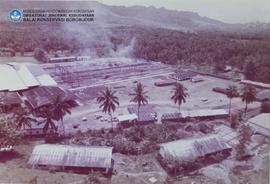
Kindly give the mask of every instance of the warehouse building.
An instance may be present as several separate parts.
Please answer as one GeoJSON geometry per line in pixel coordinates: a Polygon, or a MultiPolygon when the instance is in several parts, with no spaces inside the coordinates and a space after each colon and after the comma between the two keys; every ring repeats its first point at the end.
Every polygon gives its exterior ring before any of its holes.
{"type": "Polygon", "coordinates": [[[89,173],[89,171],[100,171],[109,174],[111,173],[113,168],[112,151],[113,147],[105,147],[83,146],[56,145],[52,144],[43,144],[35,146],[33,150],[30,158],[28,164],[34,168],[43,168],[48,169],[52,167],[61,170],[69,170],[81,173],[89,173]]]}
{"type": "Polygon", "coordinates": [[[0,74],[6,77],[0,78],[0,101],[1,111],[7,111],[15,107],[20,106],[21,103],[25,102],[29,105],[34,109],[47,105],[51,104],[57,96],[75,106],[77,103],[78,97],[72,93],[66,90],[59,88],[56,83],[54,79],[41,68],[39,64],[25,63],[11,63],[7,64],[0,64],[0,74]]]}
{"type": "Polygon", "coordinates": [[[21,91],[29,89],[33,87],[42,86],[57,86],[57,84],[52,77],[43,70],[40,66],[36,64],[26,63],[22,64],[16,63],[11,63],[7,64],[1,64],[0,67],[0,71],[1,75],[6,76],[1,78],[0,79],[0,91],[21,91]]]}
{"type": "Polygon", "coordinates": [[[231,146],[226,143],[222,138],[217,135],[213,134],[198,138],[194,138],[179,140],[162,144],[160,144],[160,149],[157,158],[161,164],[167,171],[167,172],[171,172],[174,168],[176,163],[183,165],[188,162],[190,163],[194,163],[199,162],[199,160],[207,159],[208,156],[214,155],[220,152],[223,156],[225,158],[230,155],[231,147],[231,146]]]}

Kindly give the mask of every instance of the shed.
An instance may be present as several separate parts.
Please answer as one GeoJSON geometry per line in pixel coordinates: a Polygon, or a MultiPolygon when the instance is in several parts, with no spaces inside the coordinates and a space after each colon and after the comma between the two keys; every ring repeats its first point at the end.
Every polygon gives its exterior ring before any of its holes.
{"type": "Polygon", "coordinates": [[[222,138],[217,135],[211,134],[213,135],[209,135],[202,137],[198,138],[184,139],[166,143],[160,145],[160,149],[159,154],[163,159],[171,159],[181,161],[194,161],[199,158],[212,154],[224,151],[228,151],[231,150],[231,146],[228,145],[222,138]]]}
{"type": "Polygon", "coordinates": [[[266,83],[259,82],[248,80],[241,80],[241,82],[240,83],[248,85],[250,85],[261,88],[270,89],[270,84],[266,83]]]}
{"type": "Polygon", "coordinates": [[[160,87],[168,86],[175,85],[176,81],[175,83],[175,80],[162,80],[164,81],[156,82],[154,84],[155,86],[160,87]]]}
{"type": "MultiPolygon", "coordinates": [[[[139,117],[137,122],[140,124],[144,124],[153,123],[156,121],[157,121],[157,113],[154,109],[154,106],[149,104],[143,104],[145,105],[141,105],[139,109],[139,117]]],[[[128,107],[128,111],[129,113],[138,115],[138,106],[136,105],[129,105],[128,107]]]]}
{"type": "Polygon", "coordinates": [[[255,133],[258,133],[264,135],[268,137],[270,137],[270,113],[263,113],[261,114],[256,116],[248,120],[248,125],[253,129],[255,133]]]}
{"type": "Polygon", "coordinates": [[[162,115],[161,118],[161,122],[163,123],[173,121],[179,121],[183,120],[181,113],[166,113],[162,115]]]}
{"type": "Polygon", "coordinates": [[[136,120],[138,119],[136,118],[138,118],[136,114],[128,114],[124,115],[119,115],[117,118],[119,122],[130,122],[136,120]]]}
{"type": "Polygon", "coordinates": [[[270,100],[270,90],[266,89],[264,90],[263,90],[257,93],[256,96],[256,100],[258,101],[262,101],[260,102],[270,100]]]}
{"type": "Polygon", "coordinates": [[[33,150],[30,158],[28,164],[34,167],[55,167],[61,169],[71,170],[75,170],[81,172],[86,172],[90,170],[98,170],[103,171],[107,174],[111,172],[113,167],[112,152],[112,147],[77,146],[49,144],[36,145],[33,150]]]}
{"type": "Polygon", "coordinates": [[[76,60],[76,57],[74,56],[68,56],[64,57],[57,57],[49,58],[48,62],[50,63],[65,62],[71,62],[76,60]]]}
{"type": "Polygon", "coordinates": [[[125,127],[129,127],[133,125],[138,119],[138,116],[134,113],[131,114],[121,115],[120,114],[117,118],[119,123],[119,126],[125,127]]]}
{"type": "Polygon", "coordinates": [[[187,80],[188,80],[197,75],[195,72],[188,70],[180,70],[176,71],[174,74],[170,74],[169,77],[172,79],[180,81],[187,80]]]}
{"type": "Polygon", "coordinates": [[[0,110],[3,112],[8,112],[8,111],[13,109],[15,107],[19,107],[22,102],[21,98],[20,97],[17,92],[0,92],[0,110]]]}
{"type": "Polygon", "coordinates": [[[212,89],[214,92],[221,93],[227,95],[228,91],[228,90],[229,89],[225,88],[216,87],[212,89]]]}
{"type": "Polygon", "coordinates": [[[197,75],[191,78],[191,82],[197,83],[195,82],[200,82],[204,81],[204,79],[201,75],[197,75]]]}

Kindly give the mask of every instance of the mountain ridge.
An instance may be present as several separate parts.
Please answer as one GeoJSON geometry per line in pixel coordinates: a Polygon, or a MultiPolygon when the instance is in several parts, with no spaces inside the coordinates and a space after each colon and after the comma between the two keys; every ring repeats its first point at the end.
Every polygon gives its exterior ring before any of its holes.
{"type": "Polygon", "coordinates": [[[202,16],[195,12],[174,10],[170,10],[163,7],[159,8],[152,6],[148,7],[139,5],[131,6],[124,6],[106,5],[96,1],[79,1],[81,2],[73,1],[66,2],[60,1],[12,1],[14,2],[4,1],[0,7],[1,12],[0,17],[1,21],[7,21],[8,13],[11,9],[34,9],[38,8],[47,9],[65,9],[92,8],[95,12],[95,24],[106,26],[143,26],[171,29],[186,32],[209,31],[244,31],[251,32],[270,31],[270,23],[259,23],[237,24],[226,23],[218,20],[202,16]]]}

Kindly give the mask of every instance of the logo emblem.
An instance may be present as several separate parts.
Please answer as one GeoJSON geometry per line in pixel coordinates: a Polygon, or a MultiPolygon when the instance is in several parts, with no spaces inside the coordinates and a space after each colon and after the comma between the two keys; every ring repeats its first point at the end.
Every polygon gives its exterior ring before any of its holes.
{"type": "Polygon", "coordinates": [[[20,10],[14,9],[16,10],[11,10],[9,13],[9,17],[11,22],[20,22],[22,17],[22,14],[20,10]]]}

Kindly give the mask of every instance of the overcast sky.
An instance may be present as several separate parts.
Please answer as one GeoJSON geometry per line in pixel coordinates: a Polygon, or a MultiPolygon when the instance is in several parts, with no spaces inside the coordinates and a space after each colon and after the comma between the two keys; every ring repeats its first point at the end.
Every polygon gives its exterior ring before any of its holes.
{"type": "Polygon", "coordinates": [[[126,6],[139,5],[150,6],[152,5],[156,7],[164,7],[168,9],[172,9],[189,11],[198,12],[201,16],[205,16],[216,19],[226,22],[231,23],[243,23],[260,21],[263,22],[270,22],[270,0],[96,0],[105,4],[114,5],[122,5],[126,6]]]}

